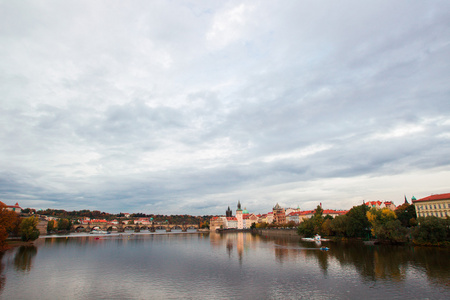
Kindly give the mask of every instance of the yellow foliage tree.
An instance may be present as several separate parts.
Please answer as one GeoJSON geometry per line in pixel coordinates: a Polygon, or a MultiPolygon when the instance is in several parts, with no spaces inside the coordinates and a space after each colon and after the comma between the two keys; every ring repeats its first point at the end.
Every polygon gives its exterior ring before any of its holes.
{"type": "Polygon", "coordinates": [[[380,240],[384,240],[394,242],[398,242],[404,240],[405,230],[406,229],[401,226],[401,222],[397,220],[395,212],[387,208],[379,209],[373,208],[366,213],[368,219],[371,225],[371,231],[372,235],[376,236],[380,240]]]}

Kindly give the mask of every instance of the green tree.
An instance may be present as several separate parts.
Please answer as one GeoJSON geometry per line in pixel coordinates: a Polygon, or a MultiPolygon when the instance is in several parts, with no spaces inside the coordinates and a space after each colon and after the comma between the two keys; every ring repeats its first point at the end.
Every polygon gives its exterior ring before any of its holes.
{"type": "Polygon", "coordinates": [[[414,222],[416,218],[416,214],[415,205],[407,203],[404,203],[396,208],[395,211],[397,218],[401,223],[403,227],[412,227],[417,222],[414,222]],[[410,220],[414,219],[414,221],[410,220]]]}
{"type": "Polygon", "coordinates": [[[322,235],[323,233],[323,222],[324,224],[323,210],[322,208],[319,204],[315,209],[314,214],[311,218],[307,219],[300,223],[297,229],[298,234],[301,235],[305,236],[310,237],[316,234],[322,235]]]}
{"type": "Polygon", "coordinates": [[[47,232],[51,232],[55,230],[56,229],[55,226],[56,225],[54,220],[49,220],[47,224],[47,232]]]}
{"type": "Polygon", "coordinates": [[[23,219],[20,225],[20,231],[21,237],[23,241],[28,241],[37,239],[39,236],[39,230],[37,229],[37,225],[39,221],[37,217],[33,216],[23,219]]]}
{"type": "Polygon", "coordinates": [[[300,235],[307,237],[311,237],[315,235],[313,234],[317,233],[315,230],[315,226],[314,222],[313,217],[308,219],[303,220],[303,222],[299,223],[299,225],[297,229],[297,233],[300,235]]]}
{"type": "Polygon", "coordinates": [[[341,237],[343,237],[347,236],[348,229],[349,223],[349,217],[346,215],[339,215],[341,216],[337,216],[329,223],[330,228],[334,235],[341,237]]]}
{"type": "Polygon", "coordinates": [[[70,230],[72,226],[72,222],[68,219],[64,218],[62,218],[58,220],[57,225],[58,230],[70,230]]]}
{"type": "Polygon", "coordinates": [[[257,229],[262,229],[267,228],[268,224],[269,223],[263,222],[261,223],[257,223],[256,226],[257,229]]]}
{"type": "Polygon", "coordinates": [[[450,242],[450,219],[442,219],[434,216],[424,217],[418,218],[419,226],[415,227],[412,234],[414,242],[420,244],[431,244],[436,245],[445,242],[450,242]]]}
{"type": "Polygon", "coordinates": [[[366,237],[369,232],[370,228],[370,224],[366,214],[369,209],[365,204],[359,206],[355,206],[345,215],[348,217],[347,224],[346,233],[347,237],[366,237]]]}

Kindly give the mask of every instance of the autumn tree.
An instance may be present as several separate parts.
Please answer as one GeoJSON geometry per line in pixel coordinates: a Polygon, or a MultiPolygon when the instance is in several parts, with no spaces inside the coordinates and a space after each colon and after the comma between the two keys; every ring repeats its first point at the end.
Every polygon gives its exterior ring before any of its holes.
{"type": "Polygon", "coordinates": [[[374,236],[379,240],[385,241],[396,242],[404,241],[406,232],[406,228],[402,226],[395,213],[391,210],[387,208],[379,209],[373,208],[367,212],[367,217],[372,226],[371,231],[374,236]]]}
{"type": "Polygon", "coordinates": [[[0,207],[0,251],[5,251],[8,247],[6,243],[6,240],[10,233],[14,231],[14,230],[17,225],[18,219],[19,219],[16,213],[12,211],[9,211],[6,206],[2,205],[0,207]]]}
{"type": "Polygon", "coordinates": [[[49,220],[47,224],[47,232],[49,232],[53,231],[57,229],[57,222],[54,220],[49,220]]]}
{"type": "Polygon", "coordinates": [[[33,216],[23,219],[20,225],[20,229],[21,237],[23,241],[27,241],[34,240],[38,238],[40,233],[37,227],[39,220],[37,217],[33,216]]]}

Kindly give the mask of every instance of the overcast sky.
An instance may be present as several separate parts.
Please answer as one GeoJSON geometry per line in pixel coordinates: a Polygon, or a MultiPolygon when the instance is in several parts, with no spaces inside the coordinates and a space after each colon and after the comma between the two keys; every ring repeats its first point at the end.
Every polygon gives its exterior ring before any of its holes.
{"type": "Polygon", "coordinates": [[[348,209],[364,200],[390,200],[399,205],[407,198],[450,192],[450,1],[67,1],[20,1],[0,0],[0,200],[8,204],[18,202],[23,208],[76,210],[87,209],[111,212],[139,212],[161,214],[224,214],[228,206],[235,210],[238,199],[250,212],[267,213],[277,203],[285,207],[315,208],[321,202],[324,208],[348,209]]]}

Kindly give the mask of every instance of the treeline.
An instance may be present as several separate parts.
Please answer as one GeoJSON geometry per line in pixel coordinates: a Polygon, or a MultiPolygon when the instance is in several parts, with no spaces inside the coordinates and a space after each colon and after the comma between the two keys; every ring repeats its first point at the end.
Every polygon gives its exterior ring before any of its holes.
{"type": "Polygon", "coordinates": [[[414,242],[415,244],[428,245],[433,245],[450,244],[450,219],[443,219],[435,217],[429,217],[416,219],[415,205],[405,203],[393,211],[387,208],[382,209],[370,208],[363,204],[352,208],[346,215],[338,216],[334,218],[330,216],[323,216],[323,209],[318,205],[313,216],[299,224],[298,229],[298,234],[306,236],[312,236],[316,234],[344,238],[349,238],[376,239],[381,242],[394,243],[414,242]]]}

